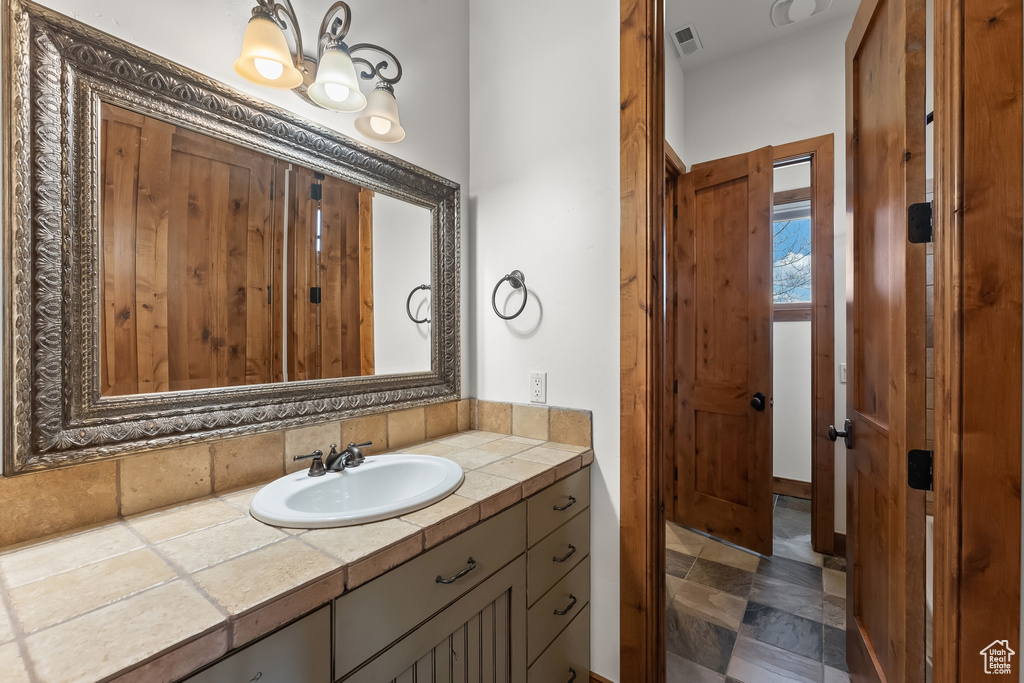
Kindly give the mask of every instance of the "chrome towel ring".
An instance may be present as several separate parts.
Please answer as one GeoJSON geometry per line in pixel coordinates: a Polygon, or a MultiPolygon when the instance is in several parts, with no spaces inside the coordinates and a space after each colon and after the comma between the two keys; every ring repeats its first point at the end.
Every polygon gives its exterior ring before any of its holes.
{"type": "Polygon", "coordinates": [[[528,298],[528,290],[525,285],[525,277],[521,271],[517,270],[513,270],[510,274],[505,275],[495,286],[492,292],[492,307],[496,315],[503,320],[510,320],[519,316],[525,308],[528,298]],[[523,289],[523,298],[521,306],[516,313],[507,316],[502,314],[498,309],[496,301],[497,292],[502,283],[506,282],[507,280],[514,289],[523,289]]]}
{"type": "Polygon", "coordinates": [[[429,315],[421,320],[415,318],[411,310],[411,302],[412,298],[417,291],[424,290],[430,291],[431,287],[427,284],[423,284],[416,287],[412,290],[407,298],[407,315],[415,324],[430,323],[429,315]]]}

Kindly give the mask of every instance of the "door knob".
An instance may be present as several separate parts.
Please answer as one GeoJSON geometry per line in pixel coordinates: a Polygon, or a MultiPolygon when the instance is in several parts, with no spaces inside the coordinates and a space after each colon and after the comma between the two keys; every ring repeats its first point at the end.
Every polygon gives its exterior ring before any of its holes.
{"type": "Polygon", "coordinates": [[[757,392],[750,401],[750,405],[758,412],[764,412],[766,405],[766,399],[763,393],[757,392]]]}
{"type": "Polygon", "coordinates": [[[846,419],[844,425],[844,431],[837,431],[834,425],[830,425],[828,431],[828,437],[832,442],[836,442],[839,437],[843,437],[845,446],[848,450],[853,448],[853,431],[851,419],[846,419]]]}

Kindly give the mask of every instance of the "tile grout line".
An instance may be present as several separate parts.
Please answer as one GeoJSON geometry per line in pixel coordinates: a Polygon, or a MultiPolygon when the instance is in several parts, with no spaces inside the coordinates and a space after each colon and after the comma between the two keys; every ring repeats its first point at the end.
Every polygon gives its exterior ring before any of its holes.
{"type": "Polygon", "coordinates": [[[41,680],[35,671],[35,663],[29,654],[26,640],[27,636],[15,611],[4,574],[0,571],[0,604],[6,610],[14,636],[13,642],[17,644],[22,662],[25,666],[29,679],[33,683],[37,683],[41,680]]]}
{"type": "MultiPolygon", "coordinates": [[[[138,537],[144,544],[148,548],[152,551],[177,573],[177,578],[183,581],[194,588],[224,616],[228,626],[229,641],[231,634],[230,614],[227,611],[200,586],[193,580],[192,575],[184,570],[177,562],[161,551],[157,544],[149,542],[142,534],[129,525],[130,531],[138,537]]],[[[280,539],[274,543],[281,541],[286,539],[280,539]]],[[[124,598],[114,602],[120,602],[124,598]]]]}
{"type": "MultiPolygon", "coordinates": [[[[26,641],[31,636],[45,632],[135,597],[146,594],[180,579],[196,588],[215,608],[224,613],[217,602],[191,581],[189,576],[178,566],[166,557],[154,546],[126,523],[122,521],[117,523],[126,527],[143,545],[125,552],[115,554],[97,561],[88,563],[67,571],[72,571],[143,549],[151,550],[175,572],[176,576],[100,605],[84,611],[71,617],[26,634],[22,627],[11,602],[4,578],[0,572],[0,596],[9,615],[13,615],[12,624],[19,635],[17,639],[23,659],[31,669],[30,674],[36,682],[41,680],[35,672],[35,663],[28,654],[26,641]]],[[[162,652],[130,665],[130,669],[133,670],[155,659],[162,652]]],[[[192,642],[216,630],[219,625],[194,635],[186,642],[192,642]]],[[[230,618],[225,618],[229,637],[231,634],[230,618]]],[[[58,576],[66,572],[53,575],[58,576]]]]}
{"type": "MultiPolygon", "coordinates": [[[[151,551],[173,571],[175,576],[92,608],[58,622],[36,630],[32,634],[41,633],[137,596],[145,594],[167,585],[178,579],[195,590],[222,615],[224,621],[188,638],[184,643],[193,643],[224,626],[228,642],[229,651],[234,638],[234,619],[223,606],[192,578],[193,572],[188,572],[160,548],[160,543],[165,543],[197,533],[220,527],[239,520],[245,517],[237,517],[157,541],[150,541],[124,517],[119,514],[117,519],[97,525],[97,529],[122,526],[142,545],[108,555],[93,562],[88,562],[37,580],[43,580],[143,549],[151,551]]],[[[13,642],[17,642],[22,660],[32,680],[38,681],[34,663],[28,654],[26,640],[29,634],[25,632],[13,606],[5,578],[0,573],[0,601],[10,617],[14,634],[13,642]]],[[[313,550],[318,554],[333,559],[337,559],[328,552],[309,543],[300,535],[286,534],[283,537],[212,564],[196,571],[197,573],[263,550],[292,538],[298,539],[303,545],[313,550]]],[[[242,505],[225,500],[226,495],[254,488],[250,485],[229,493],[216,491],[214,482],[215,472],[213,446],[210,450],[211,470],[211,493],[191,502],[195,503],[204,500],[221,502],[247,516],[248,512],[242,505]]],[[[267,603],[283,598],[332,576],[337,571],[346,571],[346,585],[349,562],[341,565],[337,570],[317,577],[276,596],[267,603]]],[[[511,479],[516,484],[484,499],[485,501],[518,487],[520,492],[520,500],[525,500],[523,493],[524,486],[537,477],[531,477],[522,482],[511,479]]],[[[131,664],[128,670],[133,670],[159,658],[166,652],[162,651],[141,661],[131,664]]],[[[131,515],[140,517],[161,514],[153,509],[131,515]]],[[[375,554],[383,552],[408,539],[407,537],[378,550],[375,554]]],[[[581,453],[576,455],[580,465],[565,477],[570,476],[583,468],[581,453]]],[[[50,541],[58,541],[77,534],[73,532],[69,534],[60,534],[50,541]]],[[[235,616],[240,617],[267,605],[261,604],[235,616]]],[[[425,545],[425,527],[420,527],[417,532],[422,538],[425,545]]],[[[454,515],[430,525],[432,527],[445,521],[454,515]]],[[[474,501],[474,505],[479,508],[484,501],[474,501]]],[[[553,472],[557,466],[551,465],[546,468],[553,472]]],[[[451,435],[444,435],[433,440],[438,441],[451,435]]],[[[511,435],[500,435],[495,441],[505,438],[511,435]]],[[[457,452],[470,449],[459,446],[457,452]]],[[[474,468],[466,471],[478,471],[483,468],[474,468]]],[[[77,533],[87,532],[89,529],[81,529],[77,533]]],[[[118,476],[118,486],[120,486],[120,476],[118,476]]],[[[465,510],[460,510],[456,514],[461,514],[465,510]]],[[[180,506],[172,505],[170,509],[180,506]]],[[[457,431],[451,434],[458,435],[457,431]]]]}
{"type": "MultiPolygon", "coordinates": [[[[814,601],[817,602],[820,600],[820,607],[822,616],[820,621],[813,619],[808,620],[820,625],[822,636],[821,647],[822,645],[822,658],[816,662],[816,668],[818,668],[823,677],[826,666],[824,656],[824,638],[827,631],[828,624],[825,623],[824,610],[824,604],[826,603],[829,594],[824,591],[824,587],[822,584],[822,589],[819,594],[821,597],[814,601]]],[[[696,580],[690,578],[693,571],[693,567],[695,566],[708,542],[719,543],[727,547],[731,544],[725,544],[715,539],[705,536],[704,541],[701,545],[700,551],[694,557],[694,561],[687,570],[681,580],[692,581],[696,580]]],[[[728,676],[728,668],[732,663],[734,659],[734,652],[730,653],[728,661],[726,665],[726,673],[720,675],[728,676]]],[[[813,563],[802,562],[801,560],[792,560],[793,562],[797,562],[808,565],[810,567],[815,567],[813,563]]],[[[738,638],[740,632],[743,628],[743,624],[741,622],[740,629],[735,632],[738,638]]],[[[822,578],[822,582],[824,582],[824,567],[820,568],[822,578]]],[[[751,601],[748,591],[748,596],[745,602],[749,605],[751,601]]],[[[755,577],[759,575],[758,571],[751,572],[755,577]]],[[[719,592],[728,593],[724,589],[718,588],[719,592]]],[[[780,537],[775,537],[775,540],[779,540],[780,537]]],[[[781,648],[788,652],[790,651],[785,648],[781,648]]],[[[666,575],[669,576],[673,576],[673,578],[679,578],[672,575],[666,575]]],[[[809,604],[813,606],[813,602],[809,604]]],[[[697,583],[701,583],[698,580],[697,583]]],[[[785,612],[787,610],[781,610],[785,612]]]]}

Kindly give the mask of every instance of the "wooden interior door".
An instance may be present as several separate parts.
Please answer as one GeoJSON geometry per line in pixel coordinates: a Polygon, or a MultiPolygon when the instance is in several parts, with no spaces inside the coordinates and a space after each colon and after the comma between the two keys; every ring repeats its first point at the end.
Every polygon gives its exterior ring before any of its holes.
{"type": "Polygon", "coordinates": [[[668,323],[668,366],[673,378],[674,430],[670,436],[673,494],[668,515],[675,521],[765,555],[772,554],[772,344],[771,340],[773,152],[769,146],[751,153],[700,164],[678,178],[675,195],[680,211],[670,227],[667,269],[668,323]],[[760,410],[752,404],[759,393],[760,410]]]}
{"type": "Polygon", "coordinates": [[[275,202],[272,190],[276,160],[263,154],[103,102],[101,117],[101,237],[102,249],[101,394],[108,396],[265,383],[273,379],[271,306],[267,294],[273,280],[271,248],[275,202]]]}
{"type": "Polygon", "coordinates": [[[292,170],[288,241],[289,280],[288,335],[288,376],[290,380],[323,379],[373,374],[372,194],[355,185],[301,167],[292,170]]]}
{"type": "Polygon", "coordinates": [[[924,493],[907,487],[907,451],[925,446],[925,246],[907,242],[908,206],[925,200],[925,0],[866,0],[860,7],[846,45],[848,118],[847,202],[852,221],[848,239],[848,364],[847,404],[853,439],[847,442],[848,664],[856,679],[879,681],[924,681],[924,493]]]}

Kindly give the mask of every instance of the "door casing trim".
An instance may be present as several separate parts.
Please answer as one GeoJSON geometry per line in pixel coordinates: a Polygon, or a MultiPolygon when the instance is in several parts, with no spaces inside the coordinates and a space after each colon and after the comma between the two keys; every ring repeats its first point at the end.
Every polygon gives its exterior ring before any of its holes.
{"type": "Polygon", "coordinates": [[[812,384],[811,430],[813,549],[822,554],[835,554],[835,445],[827,437],[828,426],[835,420],[835,395],[836,373],[835,358],[834,251],[834,134],[828,134],[773,147],[775,163],[808,156],[811,166],[812,255],[812,303],[811,314],[812,342],[811,346],[812,384]]]}

